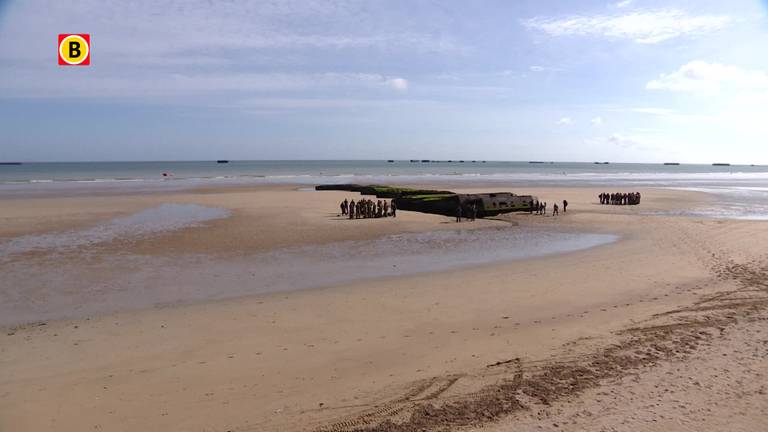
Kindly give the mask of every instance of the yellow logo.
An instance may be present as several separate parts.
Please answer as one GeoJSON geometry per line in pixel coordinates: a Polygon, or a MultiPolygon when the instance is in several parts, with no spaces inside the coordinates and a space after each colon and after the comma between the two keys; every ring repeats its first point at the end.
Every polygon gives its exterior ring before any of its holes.
{"type": "Polygon", "coordinates": [[[58,49],[59,59],[59,64],[64,65],[88,65],[90,62],[90,37],[86,34],[70,34],[68,35],[59,35],[59,45],[58,49]]]}

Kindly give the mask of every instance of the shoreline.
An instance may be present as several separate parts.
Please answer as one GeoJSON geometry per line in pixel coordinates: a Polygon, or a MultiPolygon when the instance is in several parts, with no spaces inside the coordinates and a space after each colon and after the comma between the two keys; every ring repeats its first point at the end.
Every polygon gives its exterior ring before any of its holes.
{"type": "Polygon", "coordinates": [[[530,227],[477,227],[393,234],[364,240],[352,240],[314,245],[294,246],[263,252],[257,252],[250,256],[216,260],[204,259],[206,269],[202,273],[197,270],[202,257],[184,255],[168,259],[135,255],[120,256],[121,260],[131,262],[132,267],[141,267],[143,272],[153,268],[151,277],[142,278],[159,287],[172,282],[174,278],[162,270],[164,266],[185,273],[183,284],[189,287],[201,287],[216,283],[221,287],[215,292],[197,298],[187,289],[185,294],[170,294],[176,297],[164,299],[157,292],[143,296],[140,302],[111,306],[108,299],[124,297],[121,292],[99,292],[101,305],[89,305],[86,298],[73,291],[75,285],[68,285],[61,269],[56,284],[68,292],[69,299],[79,301],[79,311],[74,314],[65,308],[46,311],[36,310],[36,316],[24,319],[7,317],[20,316],[19,307],[1,310],[0,328],[18,329],[43,322],[71,320],[173,307],[182,307],[199,303],[243,299],[254,297],[321,289],[367,281],[377,281],[417,275],[430,275],[518,263],[523,266],[526,261],[577,253],[585,250],[607,246],[621,240],[619,236],[608,234],[596,234],[561,228],[544,230],[530,227]],[[360,259],[354,260],[352,254],[348,258],[353,262],[343,263],[338,259],[339,251],[348,248],[363,250],[368,247],[380,248],[386,244],[402,241],[425,243],[432,236],[443,242],[455,235],[441,235],[453,231],[462,236],[461,241],[478,242],[491,235],[511,235],[501,232],[515,230],[514,236],[523,238],[512,241],[508,248],[526,250],[518,253],[503,252],[497,256],[473,256],[471,261],[463,261],[456,254],[463,253],[460,249],[448,255],[416,250],[405,256],[401,252],[369,256],[376,263],[356,271],[355,264],[364,264],[360,259]],[[264,260],[288,261],[292,265],[302,266],[316,262],[312,270],[294,272],[288,277],[280,277],[281,270],[252,264],[264,260]],[[551,251],[527,246],[522,242],[544,236],[550,243],[551,251]],[[247,282],[246,272],[260,279],[259,285],[244,292],[233,287],[247,282]],[[212,281],[206,274],[211,272],[223,275],[212,281]],[[418,267],[408,262],[414,259],[420,260],[418,267]],[[329,256],[323,259],[321,253],[329,256]]]}

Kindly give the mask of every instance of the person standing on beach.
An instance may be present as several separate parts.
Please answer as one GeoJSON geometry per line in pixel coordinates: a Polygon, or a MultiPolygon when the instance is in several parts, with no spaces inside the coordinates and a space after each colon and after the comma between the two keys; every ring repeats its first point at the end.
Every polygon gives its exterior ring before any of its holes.
{"type": "Polygon", "coordinates": [[[545,216],[546,216],[546,210],[547,204],[545,201],[542,205],[542,212],[541,214],[545,216]]]}
{"type": "Polygon", "coordinates": [[[555,203],[553,206],[553,212],[552,216],[556,216],[559,215],[559,209],[557,204],[555,203]]]}
{"type": "Polygon", "coordinates": [[[563,211],[564,213],[567,212],[568,201],[567,200],[563,200],[563,211]]]}
{"type": "Polygon", "coordinates": [[[353,200],[349,202],[348,215],[349,219],[354,219],[355,215],[355,201],[353,200]]]}
{"type": "Polygon", "coordinates": [[[383,202],[383,215],[384,217],[388,217],[389,215],[389,208],[388,203],[385,199],[383,202]]]}
{"type": "Polygon", "coordinates": [[[475,222],[477,211],[476,203],[475,205],[474,202],[470,208],[470,220],[475,222]]]}
{"type": "Polygon", "coordinates": [[[461,222],[462,215],[462,211],[461,204],[459,204],[456,209],[456,221],[457,223],[461,222]]]}
{"type": "Polygon", "coordinates": [[[397,207],[395,201],[393,200],[395,199],[391,200],[391,205],[390,205],[392,217],[396,217],[396,213],[397,207]]]}

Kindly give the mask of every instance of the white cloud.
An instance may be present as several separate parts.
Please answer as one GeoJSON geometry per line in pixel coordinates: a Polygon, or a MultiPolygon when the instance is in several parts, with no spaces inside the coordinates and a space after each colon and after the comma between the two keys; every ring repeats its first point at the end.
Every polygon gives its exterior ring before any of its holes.
{"type": "Polygon", "coordinates": [[[681,112],[677,110],[662,108],[656,108],[651,107],[647,108],[632,108],[629,111],[652,116],[667,123],[673,124],[677,126],[688,126],[711,125],[720,121],[721,115],[718,109],[710,110],[703,112],[681,112]]]}
{"type": "Polygon", "coordinates": [[[529,67],[529,70],[533,72],[558,72],[563,70],[560,68],[548,66],[534,65],[529,67]]]}
{"type": "Polygon", "coordinates": [[[263,114],[286,113],[310,111],[326,112],[330,110],[353,110],[358,111],[362,109],[371,110],[401,109],[407,106],[435,107],[435,103],[430,101],[407,99],[370,99],[348,98],[258,98],[258,97],[216,105],[220,108],[234,108],[252,114],[263,114]]]}
{"type": "Polygon", "coordinates": [[[606,15],[574,16],[562,18],[556,18],[538,17],[524,21],[523,24],[529,28],[545,32],[553,36],[598,36],[617,39],[630,39],[640,43],[656,43],[682,36],[694,36],[718,30],[726,26],[731,20],[730,16],[720,15],[700,15],[692,16],[680,10],[668,9],[651,11],[640,11],[619,15],[606,15]]]}
{"type": "Polygon", "coordinates": [[[586,143],[593,146],[600,146],[604,148],[608,148],[613,147],[625,150],[640,151],[644,152],[651,151],[661,151],[666,152],[667,150],[662,148],[657,140],[647,137],[635,135],[628,135],[620,133],[613,133],[611,135],[585,140],[586,143]]]}
{"type": "Polygon", "coordinates": [[[614,7],[619,8],[624,8],[630,6],[633,2],[633,0],[624,0],[613,4],[614,7]]]}
{"type": "Polygon", "coordinates": [[[591,124],[595,126],[599,126],[603,124],[604,121],[603,121],[602,117],[599,116],[592,119],[591,120],[591,124]]]}
{"type": "Polygon", "coordinates": [[[573,120],[569,117],[563,117],[557,121],[557,124],[560,125],[569,126],[574,124],[573,120]]]}
{"type": "Polygon", "coordinates": [[[619,134],[613,134],[605,138],[607,142],[614,145],[625,148],[639,148],[643,147],[642,141],[635,137],[627,136],[619,134]]]}
{"type": "Polygon", "coordinates": [[[647,83],[646,88],[652,90],[663,90],[687,92],[716,91],[726,87],[734,89],[768,89],[768,76],[767,72],[746,70],[736,66],[713,63],[698,60],[690,62],[682,66],[676,71],[666,74],[661,74],[659,78],[647,83]]]}
{"type": "Polygon", "coordinates": [[[641,157],[645,160],[658,158],[663,155],[668,156],[674,152],[674,146],[662,136],[653,136],[633,134],[617,133],[613,133],[606,136],[601,136],[585,139],[583,144],[604,155],[604,158],[628,159],[630,156],[635,157],[641,157]]]}
{"type": "Polygon", "coordinates": [[[276,51],[284,55],[288,51],[336,54],[335,51],[369,49],[383,52],[460,53],[468,48],[459,45],[446,33],[424,32],[423,28],[393,20],[386,25],[377,25],[380,18],[373,8],[342,0],[286,0],[278,2],[255,2],[244,0],[213,2],[206,0],[137,0],[129,2],[106,2],[99,0],[83,0],[67,3],[48,0],[29,0],[22,2],[13,2],[0,29],[0,38],[25,42],[5,44],[1,53],[3,63],[10,59],[46,63],[51,28],[87,28],[98,45],[99,64],[116,63],[146,67],[147,62],[163,64],[207,64],[213,57],[216,61],[241,63],[262,54],[273,59],[276,51]],[[136,43],[136,34],[144,41],[155,41],[151,43],[136,43]]]}
{"type": "Polygon", "coordinates": [[[719,120],[724,124],[732,125],[734,133],[743,136],[758,137],[763,143],[768,137],[768,106],[768,91],[753,91],[751,92],[744,92],[733,97],[723,108],[719,116],[719,120]]]}
{"type": "Polygon", "coordinates": [[[633,108],[632,111],[644,114],[659,116],[666,116],[670,115],[675,114],[675,110],[665,108],[645,107],[640,108],[633,108]]]}
{"type": "Polygon", "coordinates": [[[406,79],[375,74],[330,72],[322,73],[233,73],[225,72],[159,73],[148,71],[142,74],[127,72],[116,74],[69,75],[58,80],[45,80],[44,72],[29,70],[22,74],[16,74],[10,79],[0,81],[0,92],[13,97],[56,97],[111,98],[117,97],[134,98],[140,97],[161,98],[168,96],[178,96],[191,97],[197,95],[219,94],[229,98],[233,91],[242,97],[260,93],[272,93],[276,92],[291,93],[319,91],[342,88],[351,89],[367,89],[377,92],[394,89],[402,92],[409,87],[406,79]]]}
{"type": "Polygon", "coordinates": [[[386,83],[396,90],[403,91],[407,90],[409,86],[409,81],[403,78],[395,77],[397,78],[391,78],[386,80],[386,83]]]}

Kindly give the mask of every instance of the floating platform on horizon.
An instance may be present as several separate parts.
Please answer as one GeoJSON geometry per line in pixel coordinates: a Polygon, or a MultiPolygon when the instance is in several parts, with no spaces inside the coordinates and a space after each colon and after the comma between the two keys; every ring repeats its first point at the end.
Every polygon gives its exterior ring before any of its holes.
{"type": "Polygon", "coordinates": [[[229,160],[217,160],[216,162],[219,164],[225,164],[229,163],[229,160]]]}
{"type": "Polygon", "coordinates": [[[729,163],[713,163],[712,166],[731,166],[731,164],[729,163]]]}
{"type": "Polygon", "coordinates": [[[22,165],[22,163],[20,162],[0,162],[0,165],[9,166],[15,166],[22,165]]]}
{"type": "Polygon", "coordinates": [[[666,162],[662,165],[673,166],[679,166],[680,164],[681,163],[673,162],[666,162]]]}

